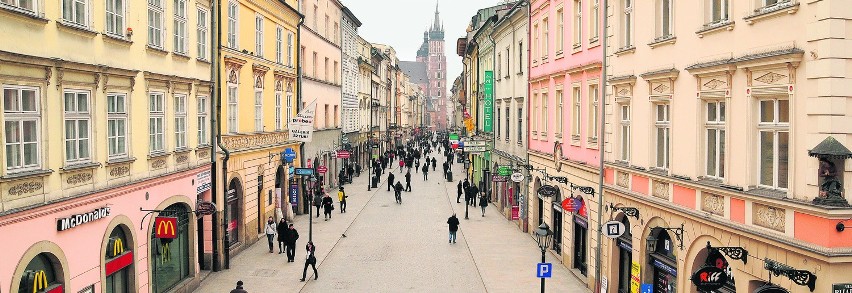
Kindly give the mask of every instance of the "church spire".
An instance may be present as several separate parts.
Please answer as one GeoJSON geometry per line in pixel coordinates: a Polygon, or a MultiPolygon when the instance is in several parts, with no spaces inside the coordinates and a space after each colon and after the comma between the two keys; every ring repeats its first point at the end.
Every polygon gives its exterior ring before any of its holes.
{"type": "Polygon", "coordinates": [[[432,30],[435,31],[437,31],[442,30],[440,18],[439,14],[439,10],[438,1],[436,1],[436,8],[435,13],[432,30]]]}

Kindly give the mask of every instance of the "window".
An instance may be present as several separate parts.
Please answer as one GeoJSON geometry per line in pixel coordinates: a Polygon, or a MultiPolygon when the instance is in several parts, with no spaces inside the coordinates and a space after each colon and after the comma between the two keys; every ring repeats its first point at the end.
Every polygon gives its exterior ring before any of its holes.
{"type": "MultiPolygon", "coordinates": [[[[152,293],[161,293],[168,292],[190,276],[191,269],[190,260],[194,252],[193,245],[190,240],[190,216],[191,211],[184,203],[176,203],[165,208],[159,215],[165,217],[172,217],[176,218],[175,237],[167,245],[156,237],[156,229],[151,229],[150,235],[148,241],[150,252],[145,252],[153,258],[150,262],[151,277],[150,284],[152,293]],[[165,256],[171,256],[165,260],[167,261],[163,261],[165,256]]],[[[229,215],[225,217],[230,225],[231,219],[235,225],[237,221],[233,215],[229,215]]],[[[229,235],[239,235],[240,230],[236,229],[228,229],[229,235]]],[[[228,202],[235,205],[238,201],[228,202]]],[[[238,237],[233,237],[236,243],[238,237]]],[[[229,208],[231,212],[235,210],[229,208]]]]}
{"type": "MultiPolygon", "coordinates": [[[[539,114],[539,106],[540,108],[539,101],[538,103],[539,98],[538,94],[533,94],[532,104],[534,108],[533,109],[533,116],[539,114]]],[[[538,119],[531,119],[532,124],[531,126],[531,130],[533,133],[537,132],[538,128],[538,119]]]]}
{"type": "Polygon", "coordinates": [[[262,16],[258,15],[256,17],[256,30],[255,34],[256,38],[255,40],[256,42],[255,55],[261,57],[262,59],[263,55],[263,26],[264,20],[262,16]]]}
{"type": "Polygon", "coordinates": [[[108,147],[108,152],[109,158],[119,158],[128,156],[127,147],[127,121],[126,94],[110,93],[107,96],[107,117],[108,121],[107,125],[108,147]]]}
{"type": "Polygon", "coordinates": [[[725,101],[709,101],[705,103],[706,107],[706,135],[705,139],[706,143],[706,175],[710,177],[720,178],[724,178],[725,140],[725,101]]]}
{"type": "Polygon", "coordinates": [[[547,110],[547,106],[549,101],[549,96],[546,92],[541,94],[541,119],[542,119],[540,133],[546,140],[547,137],[547,128],[549,120],[549,114],[547,110]]]}
{"type": "Polygon", "coordinates": [[[556,133],[558,137],[562,137],[561,136],[563,132],[563,92],[560,88],[560,90],[556,90],[557,112],[556,111],[557,123],[557,131],[556,133]]]}
{"type": "Polygon", "coordinates": [[[624,5],[621,23],[622,23],[622,31],[621,33],[623,37],[622,41],[621,48],[627,48],[632,47],[632,13],[633,9],[632,2],[634,0],[623,0],[624,5]]]}
{"type": "Polygon", "coordinates": [[[580,87],[576,86],[577,87],[573,87],[572,96],[573,107],[572,108],[572,135],[574,139],[578,139],[580,135],[580,125],[581,119],[580,115],[581,111],[581,91],[580,87]]]}
{"type": "Polygon", "coordinates": [[[524,69],[523,47],[523,43],[519,41],[518,46],[518,74],[522,74],[524,69]]]}
{"type": "Polygon", "coordinates": [[[325,37],[331,39],[330,34],[330,19],[328,15],[325,15],[324,29],[324,33],[325,37]]]}
{"type": "Polygon", "coordinates": [[[599,0],[591,0],[590,19],[589,25],[590,31],[590,41],[594,42],[598,40],[599,36],[600,22],[599,24],[600,14],[599,0]]]}
{"type": "Polygon", "coordinates": [[[556,52],[558,54],[562,53],[564,46],[564,17],[563,8],[559,8],[556,15],[557,19],[556,52]]]}
{"type": "Polygon", "coordinates": [[[174,100],[175,130],[175,149],[185,149],[187,146],[186,139],[187,141],[186,130],[186,96],[182,95],[175,95],[174,100]]]}
{"type": "Polygon", "coordinates": [[[665,169],[669,169],[670,137],[670,104],[655,104],[655,125],[654,123],[656,142],[656,167],[665,169]]]}
{"type": "Polygon", "coordinates": [[[657,0],[658,7],[657,16],[658,14],[657,35],[658,39],[662,39],[667,38],[672,36],[673,17],[672,4],[672,0],[657,0]]]}
{"type": "Polygon", "coordinates": [[[318,6],[316,5],[314,5],[313,14],[313,27],[314,31],[318,31],[318,6]]]}
{"type": "Polygon", "coordinates": [[[104,274],[106,276],[104,284],[106,289],[104,292],[109,293],[118,293],[131,292],[136,290],[130,290],[131,284],[133,284],[131,277],[132,273],[133,255],[133,247],[126,236],[123,225],[114,228],[109,237],[107,243],[107,248],[104,256],[105,270],[104,274]]]}
{"type": "Polygon", "coordinates": [[[630,109],[628,105],[620,105],[620,113],[621,117],[620,122],[620,160],[625,161],[630,161],[630,109]]]}
{"type": "Polygon", "coordinates": [[[88,27],[88,0],[62,0],[62,20],[67,22],[81,26],[88,27]]]}
{"type": "Polygon", "coordinates": [[[305,54],[306,50],[304,46],[303,45],[300,49],[300,56],[299,54],[300,62],[301,74],[305,75],[305,70],[306,64],[305,60],[306,56],[305,54]]]}
{"type": "Polygon", "coordinates": [[[523,123],[524,119],[523,114],[523,109],[520,105],[517,111],[517,141],[518,144],[521,145],[523,144],[523,137],[524,133],[523,128],[523,123]]]}
{"type": "Polygon", "coordinates": [[[333,109],[334,125],[335,128],[339,128],[339,116],[340,118],[339,111],[339,107],[338,105],[334,105],[333,109]]]}
{"type": "Polygon", "coordinates": [[[209,144],[208,123],[209,123],[208,112],[208,96],[197,96],[197,119],[198,133],[197,131],[198,139],[198,145],[203,146],[209,144]]]}
{"type": "Polygon", "coordinates": [[[174,30],[174,52],[185,55],[187,51],[186,46],[187,48],[186,38],[187,40],[186,21],[186,0],[175,0],[174,30]]]}
{"type": "Polygon", "coordinates": [[[292,84],[288,83],[287,87],[286,98],[287,107],[286,110],[287,110],[286,115],[286,122],[289,123],[293,112],[293,104],[292,106],[293,98],[293,91],[292,84]]]}
{"type": "Polygon", "coordinates": [[[281,27],[277,27],[276,30],[276,45],[275,49],[276,63],[281,64],[283,64],[283,30],[281,27]]]}
{"type": "Polygon", "coordinates": [[[495,113],[496,129],[495,135],[498,140],[500,138],[501,130],[501,128],[500,112],[499,106],[494,108],[496,109],[495,113]]]}
{"type": "MultiPolygon", "coordinates": [[[[509,78],[511,69],[511,59],[510,48],[511,47],[507,46],[505,52],[505,63],[506,67],[504,73],[505,71],[505,77],[508,78],[509,78]]],[[[500,59],[501,65],[503,60],[501,60],[500,59]]]]}
{"type": "Polygon", "coordinates": [[[237,41],[238,25],[238,4],[235,2],[228,2],[228,19],[227,26],[228,24],[227,37],[227,45],[231,48],[236,49],[238,45],[237,41]]]}
{"type": "Polygon", "coordinates": [[[164,22],[163,18],[164,10],[163,0],[148,0],[148,45],[157,48],[163,48],[163,36],[164,32],[163,27],[164,22]]]}
{"type": "MultiPolygon", "coordinates": [[[[497,62],[499,62],[499,63],[496,67],[496,72],[495,77],[498,81],[502,75],[501,74],[502,69],[503,65],[501,61],[502,61],[502,53],[498,53],[497,56],[497,62]]],[[[436,74],[439,79],[440,77],[440,72],[439,72],[436,74]]]]}
{"type": "Polygon", "coordinates": [[[323,114],[324,112],[324,116],[323,123],[324,121],[323,129],[330,128],[330,122],[329,118],[330,114],[329,109],[329,105],[327,104],[325,104],[323,114]]]}
{"type": "Polygon", "coordinates": [[[7,86],[3,88],[3,109],[5,157],[6,169],[10,172],[25,171],[39,168],[40,162],[40,101],[38,88],[30,87],[7,86]]]}
{"type": "Polygon", "coordinates": [[[574,14],[573,33],[574,37],[573,42],[573,47],[576,48],[580,47],[582,42],[582,2],[579,0],[574,0],[574,14]]]}
{"type": "Polygon", "coordinates": [[[263,125],[263,106],[262,108],[263,92],[259,89],[255,89],[254,100],[254,109],[255,115],[254,113],[255,131],[258,132],[264,132],[263,125]]]}
{"type": "Polygon", "coordinates": [[[276,131],[281,131],[282,127],[282,94],[280,91],[276,91],[275,94],[275,127],[276,131]]]}
{"type": "Polygon", "coordinates": [[[291,67],[293,66],[293,34],[290,32],[288,32],[287,39],[287,65],[291,67]]]}
{"type": "Polygon", "coordinates": [[[533,32],[534,40],[532,44],[533,48],[532,49],[531,54],[536,54],[532,56],[534,62],[541,56],[541,52],[539,51],[541,47],[540,39],[539,34],[539,28],[538,24],[535,24],[533,28],[533,32]]]}
{"type": "Polygon", "coordinates": [[[327,56],[324,60],[324,79],[325,81],[329,81],[330,68],[329,67],[329,59],[327,56]]]}
{"type": "Polygon", "coordinates": [[[91,116],[89,108],[90,93],[88,91],[66,90],[64,93],[65,152],[66,162],[71,163],[81,162],[90,160],[90,126],[91,116]]]}
{"type": "Polygon", "coordinates": [[[238,97],[237,86],[230,84],[228,87],[228,108],[227,112],[228,132],[231,133],[236,133],[238,130],[238,122],[237,118],[238,114],[238,97]]]}
{"type": "Polygon", "coordinates": [[[64,280],[63,271],[60,263],[57,257],[48,252],[42,252],[33,257],[29,262],[22,274],[20,284],[17,292],[65,292],[64,284],[61,283],[64,280]],[[36,282],[36,275],[41,275],[45,279],[40,283],[36,282]]]}
{"type": "Polygon", "coordinates": [[[30,14],[34,14],[36,10],[36,7],[37,3],[33,0],[0,0],[0,7],[4,4],[13,6],[14,8],[18,8],[24,10],[30,14]]]}
{"type": "Polygon", "coordinates": [[[312,70],[313,72],[312,77],[316,78],[318,76],[317,72],[318,64],[318,56],[316,52],[313,52],[313,57],[312,70]]]}
{"type": "Polygon", "coordinates": [[[124,20],[125,16],[125,0],[106,0],[106,24],[105,31],[109,34],[117,36],[124,38],[125,22],[124,20]]]}
{"type": "Polygon", "coordinates": [[[729,20],[728,11],[728,0],[708,0],[708,16],[709,18],[707,22],[710,24],[714,24],[726,22],[729,20]]]}
{"type": "Polygon", "coordinates": [[[159,153],[165,151],[164,138],[165,129],[164,122],[165,118],[164,103],[164,93],[149,93],[149,148],[150,153],[159,153]]]}
{"type": "MultiPolygon", "coordinates": [[[[510,111],[509,107],[506,107],[505,112],[505,140],[508,142],[510,138],[510,111]]],[[[516,130],[519,131],[520,131],[520,129],[516,130]]]]}
{"type": "Polygon", "coordinates": [[[594,141],[596,141],[598,137],[599,127],[599,120],[598,116],[599,112],[599,98],[598,85],[589,85],[589,102],[590,100],[589,109],[589,132],[588,136],[594,141]]]}
{"type": "Polygon", "coordinates": [[[759,184],[763,186],[782,189],[788,188],[788,159],[789,137],[789,101],[785,99],[775,98],[759,100],[759,121],[758,125],[759,139],[759,156],[760,160],[759,167],[759,184]]]}
{"type": "Polygon", "coordinates": [[[198,58],[202,60],[206,60],[207,58],[208,49],[207,45],[208,39],[208,25],[209,21],[207,17],[208,13],[205,9],[198,8],[197,13],[197,36],[198,40],[197,53],[198,58]]]}
{"type": "Polygon", "coordinates": [[[543,59],[547,59],[549,52],[549,27],[548,20],[545,18],[542,23],[543,27],[543,36],[542,43],[543,41],[542,47],[542,51],[541,55],[543,59]]]}
{"type": "Polygon", "coordinates": [[[338,62],[334,60],[333,65],[334,83],[337,84],[339,84],[339,75],[338,62]]]}

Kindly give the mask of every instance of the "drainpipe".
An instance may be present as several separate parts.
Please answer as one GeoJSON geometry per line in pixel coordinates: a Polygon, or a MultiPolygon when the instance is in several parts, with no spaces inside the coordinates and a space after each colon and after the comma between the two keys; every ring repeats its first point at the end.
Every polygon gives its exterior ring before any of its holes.
{"type": "Polygon", "coordinates": [[[603,33],[602,46],[603,54],[601,72],[601,88],[599,92],[601,96],[599,100],[601,107],[600,125],[599,144],[600,153],[599,168],[599,194],[597,211],[597,237],[595,278],[597,291],[600,291],[601,270],[602,240],[602,213],[604,198],[604,194],[603,190],[605,171],[604,164],[605,136],[605,119],[606,107],[605,94],[607,87],[607,61],[606,50],[608,43],[607,27],[608,23],[607,12],[608,5],[607,0],[603,0],[603,33]]]}
{"type": "MultiPolygon", "coordinates": [[[[220,85],[221,71],[221,64],[219,55],[221,44],[221,23],[218,18],[221,14],[221,0],[213,0],[216,8],[213,11],[213,17],[211,17],[211,27],[215,28],[215,33],[212,34],[211,59],[215,63],[211,68],[211,74],[214,80],[214,85],[211,94],[217,98],[211,100],[211,108],[216,108],[216,114],[211,116],[211,128],[215,127],[217,132],[210,131],[211,141],[216,140],[219,145],[225,152],[225,156],[223,162],[224,167],[230,154],[221,146],[221,137],[220,128],[218,124],[220,120],[221,110],[220,104],[221,100],[221,90],[220,85]]],[[[219,246],[219,226],[220,216],[224,217],[227,213],[225,209],[227,208],[227,204],[223,204],[223,214],[214,214],[212,218],[212,241],[213,259],[212,270],[215,272],[220,271],[222,267],[220,256],[222,252],[219,246]]],[[[211,186],[211,198],[213,203],[217,205],[220,204],[218,200],[218,186],[215,182],[217,175],[217,160],[218,155],[216,151],[211,151],[211,178],[214,182],[211,186]]],[[[223,187],[226,183],[223,180],[223,187]]]]}

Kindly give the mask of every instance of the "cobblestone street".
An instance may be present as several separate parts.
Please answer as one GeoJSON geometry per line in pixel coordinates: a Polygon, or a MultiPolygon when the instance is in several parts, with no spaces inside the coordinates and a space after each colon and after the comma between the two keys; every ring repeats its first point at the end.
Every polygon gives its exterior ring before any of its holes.
{"type": "MultiPolygon", "coordinates": [[[[380,187],[367,192],[366,173],[345,186],[349,198],[347,213],[341,214],[338,206],[329,222],[314,218],[314,241],[317,246],[319,280],[314,280],[310,268],[307,282],[300,282],[305,257],[304,246],[308,239],[308,216],[298,216],[295,223],[301,236],[297,244],[296,263],[287,263],[285,254],[268,254],[266,241],[259,242],[232,259],[231,269],[209,275],[196,292],[228,292],[238,280],[244,281],[247,292],[421,292],[535,292],[539,290],[539,279],[535,278],[535,265],[540,259],[540,253],[534,239],[497,213],[493,206],[488,208],[485,217],[480,216],[479,207],[470,209],[470,220],[464,220],[464,204],[455,202],[456,185],[445,181],[439,172],[430,172],[428,181],[424,181],[422,173],[412,173],[412,192],[404,192],[401,205],[394,202],[393,192],[387,191],[386,172],[380,187]],[[446,219],[455,211],[461,222],[457,244],[448,244],[446,219]]],[[[547,290],[551,292],[590,292],[568,270],[548,253],[548,262],[555,262],[553,278],[547,280],[547,290]]],[[[461,164],[453,164],[456,181],[463,172],[461,164]]],[[[404,180],[404,174],[394,167],[396,178],[404,180]]],[[[439,157],[438,170],[443,161],[439,157]]]]}

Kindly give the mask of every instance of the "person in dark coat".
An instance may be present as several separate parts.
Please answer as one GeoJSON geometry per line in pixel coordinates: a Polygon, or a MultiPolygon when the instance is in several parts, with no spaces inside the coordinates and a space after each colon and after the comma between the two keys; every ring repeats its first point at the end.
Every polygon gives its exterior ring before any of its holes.
{"type": "Polygon", "coordinates": [[[424,164],[423,167],[422,171],[424,176],[424,181],[428,180],[428,173],[429,171],[428,164],[424,164]]]}
{"type": "Polygon", "coordinates": [[[415,169],[414,167],[416,174],[420,169],[420,162],[419,158],[415,160],[415,169]]]}
{"type": "Polygon", "coordinates": [[[395,198],[397,203],[401,204],[401,193],[403,189],[401,182],[397,182],[395,186],[394,185],[395,198]]]}
{"type": "Polygon", "coordinates": [[[478,187],[474,185],[473,184],[470,188],[471,190],[471,195],[470,193],[471,200],[470,205],[475,207],[476,206],[476,202],[479,191],[480,191],[478,187]]]}
{"type": "Polygon", "coordinates": [[[483,216],[484,218],[486,207],[487,209],[488,203],[487,199],[484,193],[480,198],[479,200],[480,200],[479,206],[480,206],[482,214],[482,218],[483,216]]]}
{"type": "Polygon", "coordinates": [[[286,220],[283,217],[279,222],[276,227],[277,237],[278,246],[279,250],[279,254],[284,253],[284,249],[286,246],[286,234],[288,233],[286,220]]]}
{"type": "Polygon", "coordinates": [[[410,170],[406,173],[405,178],[406,183],[405,187],[405,191],[409,192],[413,191],[411,189],[411,177],[410,170]]]}
{"type": "Polygon", "coordinates": [[[457,185],[457,203],[460,203],[460,199],[462,195],[463,192],[462,187],[463,189],[462,182],[463,181],[459,181],[457,185]]]}
{"type": "Polygon", "coordinates": [[[452,216],[448,218],[447,222],[449,229],[449,243],[456,243],[456,234],[458,230],[460,222],[459,221],[454,212],[452,216]]]}
{"type": "Polygon", "coordinates": [[[395,176],[393,172],[388,172],[388,185],[387,191],[391,191],[392,186],[393,188],[395,176]]]}
{"type": "Polygon", "coordinates": [[[436,161],[435,157],[432,157],[431,160],[432,170],[435,171],[436,167],[436,161]]]}
{"type": "Polygon", "coordinates": [[[296,242],[299,238],[299,234],[292,223],[288,225],[288,228],[285,235],[286,250],[286,254],[289,262],[294,262],[295,256],[295,248],[296,242]]]}
{"type": "Polygon", "coordinates": [[[325,195],[322,200],[322,203],[324,211],[324,216],[326,222],[332,215],[332,210],[334,209],[333,200],[328,194],[325,194],[325,195]]]}
{"type": "Polygon", "coordinates": [[[305,279],[308,266],[311,266],[314,272],[314,276],[316,281],[318,278],[318,273],[316,267],[316,263],[317,261],[315,255],[315,251],[316,249],[312,241],[309,241],[306,246],[306,252],[307,256],[304,267],[303,272],[303,277],[299,280],[303,282],[305,281],[305,279]]]}
{"type": "Polygon", "coordinates": [[[449,168],[449,165],[446,161],[442,164],[444,177],[446,180],[448,172],[449,168]]]}
{"type": "Polygon", "coordinates": [[[243,281],[239,280],[236,284],[236,288],[230,291],[230,293],[248,293],[247,291],[243,289],[243,281]]]}
{"type": "Polygon", "coordinates": [[[320,208],[322,204],[322,200],[323,200],[321,193],[318,192],[314,195],[313,204],[317,212],[316,217],[318,218],[320,215],[320,208]]]}

